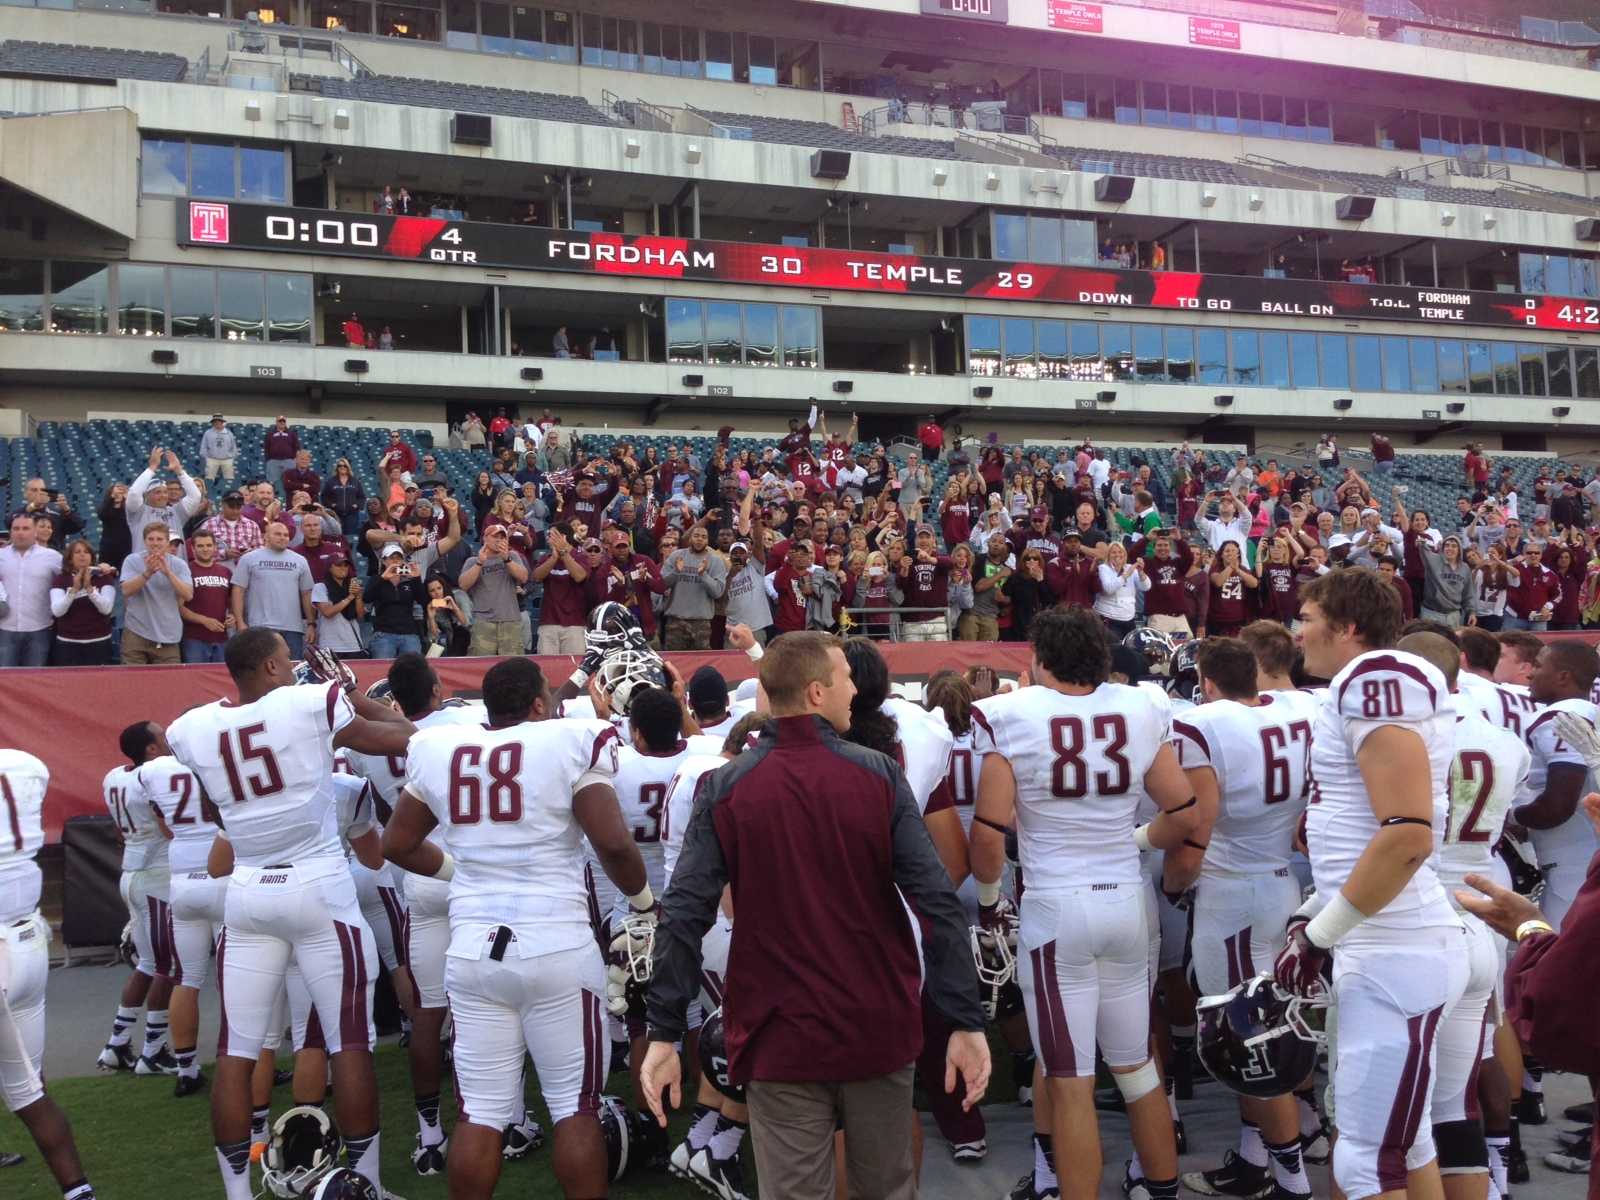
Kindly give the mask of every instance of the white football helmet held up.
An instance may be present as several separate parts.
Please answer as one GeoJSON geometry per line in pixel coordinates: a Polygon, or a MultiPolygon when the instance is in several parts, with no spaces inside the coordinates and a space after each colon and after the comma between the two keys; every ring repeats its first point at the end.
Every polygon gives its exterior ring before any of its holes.
{"type": "Polygon", "coordinates": [[[274,1123],[263,1160],[263,1183],[272,1195],[288,1200],[311,1195],[319,1182],[337,1168],[343,1148],[342,1139],[327,1114],[315,1107],[302,1105],[289,1109],[274,1123]]]}
{"type": "Polygon", "coordinates": [[[609,652],[602,661],[596,676],[600,688],[616,715],[627,717],[635,693],[646,687],[671,688],[662,659],[653,652],[629,647],[609,652]]]}

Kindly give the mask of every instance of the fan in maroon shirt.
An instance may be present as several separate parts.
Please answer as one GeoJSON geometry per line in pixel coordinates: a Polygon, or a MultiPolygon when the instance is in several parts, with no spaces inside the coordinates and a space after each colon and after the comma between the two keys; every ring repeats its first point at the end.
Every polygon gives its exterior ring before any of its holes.
{"type": "MultiPolygon", "coordinates": [[[[1158,536],[1154,539],[1154,555],[1145,559],[1146,572],[1151,585],[1145,596],[1145,611],[1147,616],[1188,617],[1189,609],[1185,597],[1185,578],[1193,561],[1193,554],[1185,539],[1158,536]]],[[[1137,538],[1131,555],[1136,559],[1144,554],[1144,538],[1137,538]]]]}
{"type": "Polygon", "coordinates": [[[905,607],[910,610],[931,610],[926,612],[909,614],[912,621],[932,621],[944,619],[948,603],[948,584],[952,561],[949,557],[938,553],[934,531],[930,525],[918,526],[914,551],[903,557],[898,569],[905,607]]]}
{"type": "Polygon", "coordinates": [[[1295,567],[1290,561],[1290,553],[1287,545],[1276,538],[1270,544],[1268,564],[1260,568],[1260,585],[1258,593],[1258,610],[1260,615],[1288,625],[1298,617],[1299,601],[1295,567]]]}
{"type": "Polygon", "coordinates": [[[1560,600],[1562,586],[1559,577],[1542,564],[1540,549],[1529,540],[1524,546],[1522,554],[1512,565],[1519,575],[1519,582],[1507,591],[1507,612],[1527,621],[1535,620],[1534,614],[1554,605],[1560,600]]]}
{"type": "Polygon", "coordinates": [[[1212,569],[1207,621],[1208,632],[1214,636],[1235,636],[1240,628],[1252,618],[1251,609],[1252,597],[1259,583],[1258,578],[1244,567],[1238,542],[1225,542],[1212,569]]]}
{"type": "Polygon", "coordinates": [[[1047,564],[1047,582],[1061,605],[1068,607],[1090,607],[1099,588],[1098,575],[1098,560],[1084,551],[1082,535],[1075,527],[1063,533],[1059,556],[1047,564]]]}
{"type": "MultiPolygon", "coordinates": [[[[198,532],[189,539],[190,567],[194,595],[182,607],[189,612],[225,626],[228,615],[231,585],[231,569],[216,559],[215,537],[205,532],[198,532]]],[[[184,619],[182,639],[213,643],[225,643],[229,636],[225,628],[213,629],[205,624],[184,619]]]]}
{"type": "Polygon", "coordinates": [[[609,479],[599,483],[587,476],[580,476],[572,487],[563,490],[559,496],[559,509],[563,520],[570,522],[582,522],[589,536],[598,535],[602,524],[602,515],[615,490],[615,482],[609,479]]]}
{"type": "MultiPolygon", "coordinates": [[[[774,628],[780,633],[796,632],[806,629],[806,583],[814,564],[813,545],[809,540],[787,543],[786,559],[773,575],[772,584],[778,596],[774,612],[774,628]]],[[[768,562],[776,558],[775,546],[768,551],[768,562]]]]}

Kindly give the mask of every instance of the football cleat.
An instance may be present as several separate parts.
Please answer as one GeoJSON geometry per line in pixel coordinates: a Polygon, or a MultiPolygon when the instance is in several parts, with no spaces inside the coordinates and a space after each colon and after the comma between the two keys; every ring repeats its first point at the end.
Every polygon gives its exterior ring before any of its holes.
{"type": "Polygon", "coordinates": [[[651,1171],[664,1171],[668,1169],[669,1153],[666,1130],[662,1128],[647,1110],[631,1115],[632,1127],[630,1133],[629,1157],[651,1171]]]}
{"type": "Polygon", "coordinates": [[[1592,1126],[1595,1119],[1596,1104],[1592,1101],[1568,1106],[1563,1112],[1563,1116],[1566,1120],[1592,1126]]]}
{"type": "Polygon", "coordinates": [[[1030,1170],[1019,1179],[1008,1194],[1005,1200],[1059,1200],[1060,1195],[1059,1190],[1054,1188],[1040,1191],[1034,1187],[1034,1173],[1030,1170]]]}
{"type": "Polygon", "coordinates": [[[1181,1156],[1187,1153],[1187,1141],[1184,1123],[1181,1118],[1173,1120],[1175,1145],[1177,1154],[1181,1156]]]}
{"type": "Polygon", "coordinates": [[[0,1150],[0,1169],[19,1166],[26,1161],[24,1156],[18,1153],[0,1150]]]}
{"type": "Polygon", "coordinates": [[[614,1096],[601,1095],[598,1114],[603,1138],[606,1144],[608,1178],[613,1182],[620,1180],[630,1164],[630,1159],[633,1125],[628,1112],[620,1100],[614,1096]]]}
{"type": "Polygon", "coordinates": [[[727,1159],[714,1159],[708,1146],[695,1153],[688,1163],[688,1178],[704,1191],[720,1200],[748,1200],[741,1164],[737,1156],[727,1159]]]}
{"type": "Polygon", "coordinates": [[[1222,1165],[1207,1171],[1184,1173],[1182,1177],[1183,1187],[1202,1195],[1239,1197],[1245,1200],[1257,1200],[1271,1195],[1274,1185],[1270,1168],[1253,1166],[1241,1159],[1235,1150],[1226,1151],[1222,1165]]]}
{"type": "Polygon", "coordinates": [[[108,1043],[102,1050],[96,1060],[96,1068],[104,1072],[113,1072],[125,1070],[134,1070],[138,1062],[138,1057],[129,1044],[113,1045],[108,1043]]]}
{"type": "Polygon", "coordinates": [[[174,1096],[179,1099],[205,1090],[209,1082],[203,1072],[193,1077],[178,1076],[174,1089],[174,1096]]]}
{"type": "Polygon", "coordinates": [[[1513,1104],[1512,1112],[1522,1125],[1529,1126],[1543,1125],[1547,1123],[1548,1117],[1543,1093],[1524,1090],[1520,1097],[1513,1104]]]}
{"type": "Polygon", "coordinates": [[[528,1117],[522,1125],[509,1126],[504,1132],[502,1142],[502,1156],[504,1160],[513,1161],[526,1157],[531,1152],[541,1148],[545,1141],[545,1135],[538,1122],[528,1117]]]}
{"type": "Polygon", "coordinates": [[[1506,1160],[1507,1178],[1509,1183],[1519,1184],[1528,1183],[1530,1179],[1529,1167],[1525,1151],[1517,1146],[1511,1146],[1506,1160]]]}
{"type": "Polygon", "coordinates": [[[424,1177],[442,1174],[446,1170],[447,1140],[431,1145],[423,1145],[419,1133],[416,1137],[416,1144],[410,1156],[412,1165],[417,1174],[424,1177]]]}
{"type": "Polygon", "coordinates": [[[1331,1156],[1331,1143],[1325,1122],[1323,1127],[1313,1134],[1301,1134],[1302,1159],[1305,1163],[1316,1165],[1326,1164],[1331,1156]]]}
{"type": "Polygon", "coordinates": [[[179,1066],[168,1048],[163,1047],[155,1056],[143,1055],[138,1059],[134,1069],[135,1074],[141,1076],[168,1075],[173,1076],[178,1074],[179,1066]]]}
{"type": "Polygon", "coordinates": [[[668,1169],[669,1173],[679,1178],[692,1181],[692,1177],[689,1173],[690,1162],[696,1152],[692,1150],[686,1138],[675,1147],[668,1159],[668,1169]]]}
{"type": "Polygon", "coordinates": [[[1129,1200],[1151,1200],[1151,1194],[1145,1180],[1142,1176],[1136,1179],[1131,1174],[1131,1159],[1125,1165],[1125,1172],[1121,1184],[1122,1193],[1129,1200]]]}
{"type": "Polygon", "coordinates": [[[985,1139],[979,1139],[975,1141],[950,1144],[952,1158],[956,1163],[965,1164],[974,1164],[983,1161],[987,1154],[987,1144],[985,1139]]]}
{"type": "Polygon", "coordinates": [[[1579,1175],[1588,1175],[1590,1167],[1590,1159],[1586,1147],[1581,1151],[1568,1152],[1554,1151],[1544,1154],[1542,1160],[1545,1166],[1560,1172],[1579,1175]]]}

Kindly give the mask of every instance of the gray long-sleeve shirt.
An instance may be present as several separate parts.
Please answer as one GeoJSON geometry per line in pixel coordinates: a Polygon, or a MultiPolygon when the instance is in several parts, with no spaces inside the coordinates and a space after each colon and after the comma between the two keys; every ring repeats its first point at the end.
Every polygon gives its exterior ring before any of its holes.
{"type": "Polygon", "coordinates": [[[200,509],[202,499],[198,486],[186,472],[179,472],[178,481],[183,491],[183,498],[175,505],[152,506],[146,503],[146,493],[156,481],[155,472],[147,468],[130,484],[125,503],[125,516],[135,544],[141,544],[143,527],[153,521],[165,523],[172,541],[183,541],[185,523],[200,509]]]}
{"type": "Polygon", "coordinates": [[[232,432],[226,428],[219,430],[213,427],[207,429],[201,438],[199,452],[203,459],[230,460],[237,458],[238,448],[236,438],[232,432]]]}
{"type": "Polygon", "coordinates": [[[1441,553],[1433,550],[1419,540],[1425,575],[1421,607],[1434,612],[1451,614],[1459,618],[1458,624],[1465,624],[1472,611],[1472,570],[1459,558],[1454,568],[1447,566],[1441,553]]]}
{"type": "Polygon", "coordinates": [[[707,550],[697,554],[687,548],[672,552],[663,565],[661,576],[670,589],[665,611],[667,615],[689,619],[711,619],[714,615],[715,601],[723,595],[726,585],[726,565],[719,555],[707,550]],[[706,564],[703,572],[698,567],[703,560],[706,564]]]}

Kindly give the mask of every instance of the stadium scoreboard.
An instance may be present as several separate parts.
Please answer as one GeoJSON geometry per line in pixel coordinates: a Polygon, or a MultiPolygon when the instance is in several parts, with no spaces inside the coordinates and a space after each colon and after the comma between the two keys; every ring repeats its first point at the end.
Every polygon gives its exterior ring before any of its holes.
{"type": "Polygon", "coordinates": [[[1600,333],[1600,299],[1353,283],[1029,263],[538,228],[420,216],[371,215],[242,203],[192,201],[177,205],[177,240],[180,246],[310,254],[396,262],[416,262],[648,279],[769,285],[967,300],[1026,301],[1096,309],[1145,309],[1315,318],[1401,321],[1438,326],[1493,326],[1600,333]]]}

